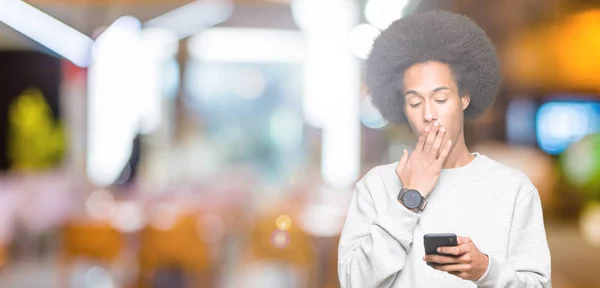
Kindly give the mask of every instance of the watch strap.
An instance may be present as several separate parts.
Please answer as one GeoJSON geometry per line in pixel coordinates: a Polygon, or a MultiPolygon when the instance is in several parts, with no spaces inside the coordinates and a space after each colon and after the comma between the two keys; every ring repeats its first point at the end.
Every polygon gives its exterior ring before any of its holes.
{"type": "Polygon", "coordinates": [[[421,196],[422,197],[422,201],[420,206],[418,207],[419,211],[423,211],[427,205],[427,201],[426,198],[425,198],[421,196]]]}

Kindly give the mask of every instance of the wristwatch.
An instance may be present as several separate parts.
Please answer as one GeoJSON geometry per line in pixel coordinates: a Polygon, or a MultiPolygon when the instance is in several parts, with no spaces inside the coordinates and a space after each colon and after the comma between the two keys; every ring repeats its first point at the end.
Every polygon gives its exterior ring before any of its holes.
{"type": "Polygon", "coordinates": [[[426,207],[427,203],[426,199],[421,195],[419,191],[412,189],[402,188],[399,193],[397,198],[404,206],[410,209],[417,209],[421,211],[426,207]]]}

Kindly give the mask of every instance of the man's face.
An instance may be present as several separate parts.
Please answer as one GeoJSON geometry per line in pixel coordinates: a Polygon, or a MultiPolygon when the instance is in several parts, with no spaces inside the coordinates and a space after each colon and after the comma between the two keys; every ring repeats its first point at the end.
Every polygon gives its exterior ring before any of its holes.
{"type": "Polygon", "coordinates": [[[457,85],[452,76],[451,71],[448,65],[438,62],[431,61],[424,63],[416,64],[407,69],[404,76],[404,88],[403,95],[405,98],[405,114],[413,131],[418,135],[429,125],[436,121],[447,130],[445,138],[455,143],[462,132],[464,115],[463,110],[468,106],[470,98],[466,95],[460,98],[457,85]]]}

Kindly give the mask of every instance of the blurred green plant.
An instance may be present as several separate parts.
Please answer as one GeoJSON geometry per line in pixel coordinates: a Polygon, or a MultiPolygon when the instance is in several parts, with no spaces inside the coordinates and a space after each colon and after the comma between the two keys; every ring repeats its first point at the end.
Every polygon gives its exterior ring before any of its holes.
{"type": "Polygon", "coordinates": [[[600,201],[600,134],[591,134],[584,137],[570,146],[565,152],[560,155],[561,170],[570,184],[582,191],[586,200],[600,201]]]}
{"type": "Polygon", "coordinates": [[[12,102],[9,108],[8,156],[11,163],[11,170],[24,171],[35,171],[44,170],[55,166],[63,159],[66,148],[65,132],[63,126],[60,122],[54,120],[49,106],[46,102],[42,93],[39,89],[26,89],[23,93],[12,102]]]}

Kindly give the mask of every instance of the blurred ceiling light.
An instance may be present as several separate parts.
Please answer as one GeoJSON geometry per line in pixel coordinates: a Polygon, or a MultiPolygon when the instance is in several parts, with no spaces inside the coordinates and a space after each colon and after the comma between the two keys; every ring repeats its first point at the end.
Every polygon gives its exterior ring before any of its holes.
{"type": "Polygon", "coordinates": [[[298,27],[302,30],[310,29],[310,25],[314,27],[318,23],[322,25],[321,27],[325,29],[336,24],[338,19],[336,14],[329,13],[332,6],[335,6],[335,1],[307,0],[292,0],[291,4],[292,16],[294,21],[298,27]],[[331,20],[329,25],[325,24],[327,19],[331,20]]]}
{"type": "Polygon", "coordinates": [[[135,135],[139,128],[140,112],[141,94],[132,83],[135,83],[137,75],[136,62],[139,55],[138,42],[141,31],[141,25],[138,20],[130,16],[118,18],[97,40],[93,50],[93,62],[89,69],[88,124],[87,174],[91,182],[99,186],[106,186],[112,184],[117,178],[129,159],[135,135]]]}
{"type": "Polygon", "coordinates": [[[137,133],[147,134],[157,129],[161,122],[161,102],[164,84],[168,81],[163,74],[169,61],[173,61],[179,49],[178,38],[173,32],[166,28],[153,27],[142,30],[142,26],[139,20],[131,16],[123,16],[118,19],[98,37],[92,50],[93,58],[89,71],[88,130],[88,176],[93,183],[100,186],[106,186],[123,180],[117,178],[129,159],[134,139],[137,133]]]}
{"type": "MultiPolygon", "coordinates": [[[[355,182],[359,175],[360,167],[360,130],[358,93],[358,87],[350,87],[343,89],[338,86],[341,91],[337,95],[336,104],[330,111],[333,115],[327,118],[323,128],[321,168],[322,166],[322,175],[325,182],[333,187],[338,188],[351,187],[355,182]]],[[[354,86],[347,83],[358,83],[360,79],[352,79],[355,72],[354,67],[349,67],[348,72],[346,86],[354,86]]]]}
{"type": "Polygon", "coordinates": [[[133,85],[138,97],[136,104],[139,112],[139,131],[143,134],[148,134],[156,130],[160,125],[162,118],[162,109],[161,105],[163,96],[162,86],[166,83],[167,79],[164,75],[168,61],[176,61],[175,59],[179,49],[179,43],[177,38],[173,32],[167,29],[159,28],[146,28],[141,33],[137,43],[136,60],[134,66],[135,71],[133,85]]]}
{"type": "Polygon", "coordinates": [[[146,22],[145,26],[160,27],[165,28],[174,32],[180,40],[195,34],[205,29],[216,25],[228,19],[233,14],[234,4],[232,0],[198,0],[190,3],[146,22]]]}
{"type": "Polygon", "coordinates": [[[289,30],[246,28],[220,28],[212,28],[190,38],[188,50],[193,58],[200,61],[215,62],[229,62],[262,63],[266,62],[287,63],[302,62],[304,59],[304,40],[302,34],[297,31],[289,30]]]}
{"type": "Polygon", "coordinates": [[[291,10],[293,19],[297,26],[303,31],[306,27],[306,21],[307,23],[306,15],[305,11],[306,9],[307,2],[311,2],[308,0],[291,0],[290,7],[291,5],[291,10]]]}
{"type": "MultiPolygon", "coordinates": [[[[142,24],[138,19],[132,16],[127,15],[118,18],[96,38],[94,52],[98,45],[103,45],[105,41],[114,41],[114,38],[119,37],[119,40],[124,41],[131,45],[132,43],[137,42],[137,35],[141,29],[142,24]],[[131,36],[132,33],[136,34],[136,38],[131,36]]],[[[110,47],[113,48],[118,50],[118,48],[110,47]]]]}
{"type": "Polygon", "coordinates": [[[90,52],[93,44],[93,40],[85,35],[26,3],[19,0],[0,0],[0,22],[3,22],[14,29],[44,46],[72,62],[79,67],[88,67],[90,60],[90,52]]]}
{"type": "Polygon", "coordinates": [[[146,59],[153,59],[166,60],[177,55],[179,48],[179,40],[174,32],[168,29],[156,27],[152,27],[148,28],[144,28],[138,40],[138,44],[141,50],[140,52],[146,54],[146,59]]]}
{"type": "Polygon", "coordinates": [[[352,54],[359,58],[363,59],[367,58],[372,48],[373,43],[380,33],[380,30],[368,24],[362,24],[353,28],[349,34],[348,39],[349,48],[352,54]]]}
{"type": "Polygon", "coordinates": [[[306,43],[306,55],[304,64],[303,113],[306,122],[315,127],[322,128],[328,115],[336,109],[335,102],[330,99],[345,94],[344,90],[351,89],[355,85],[349,85],[346,77],[354,71],[343,67],[356,60],[350,53],[348,46],[348,36],[351,28],[358,24],[358,8],[354,1],[345,1],[333,0],[329,1],[311,0],[294,0],[292,4],[292,10],[295,21],[305,35],[306,43]],[[343,85],[342,90],[337,88],[343,85]]]}
{"type": "Polygon", "coordinates": [[[352,186],[359,174],[360,158],[360,133],[359,110],[360,88],[360,63],[357,58],[353,56],[348,48],[348,34],[359,22],[360,9],[356,1],[334,0],[326,1],[312,0],[306,0],[295,4],[299,11],[297,13],[306,39],[306,56],[304,64],[303,116],[310,125],[323,129],[321,167],[321,173],[325,182],[334,187],[345,187],[352,186]]]}
{"type": "Polygon", "coordinates": [[[365,16],[368,22],[374,26],[382,30],[387,28],[390,24],[404,16],[403,10],[409,4],[410,0],[369,0],[365,7],[365,16]]]}

